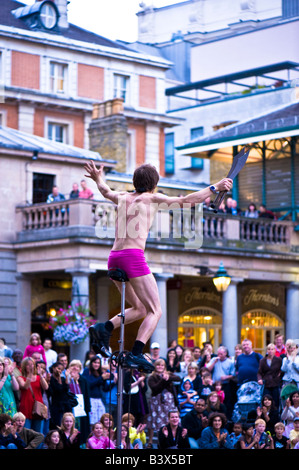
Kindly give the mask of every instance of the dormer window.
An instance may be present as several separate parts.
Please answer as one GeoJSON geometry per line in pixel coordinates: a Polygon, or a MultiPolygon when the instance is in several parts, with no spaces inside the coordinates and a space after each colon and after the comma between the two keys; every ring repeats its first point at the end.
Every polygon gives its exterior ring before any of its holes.
{"type": "Polygon", "coordinates": [[[56,28],[58,21],[59,17],[59,13],[55,3],[49,0],[43,1],[38,1],[31,5],[23,7],[18,8],[11,13],[17,18],[22,20],[32,29],[41,29],[50,31],[56,28]]]}
{"type": "Polygon", "coordinates": [[[47,2],[45,2],[41,5],[40,10],[40,18],[41,22],[46,29],[52,29],[56,26],[57,20],[57,12],[53,3],[47,2]]]}

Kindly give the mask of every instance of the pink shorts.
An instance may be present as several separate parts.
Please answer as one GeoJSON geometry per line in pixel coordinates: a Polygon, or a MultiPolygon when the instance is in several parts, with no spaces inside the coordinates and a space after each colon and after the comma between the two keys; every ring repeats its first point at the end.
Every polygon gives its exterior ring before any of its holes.
{"type": "Polygon", "coordinates": [[[143,249],[123,249],[125,250],[111,251],[108,260],[108,269],[115,268],[121,269],[126,272],[128,278],[133,278],[143,276],[151,273],[146,261],[143,249]]]}

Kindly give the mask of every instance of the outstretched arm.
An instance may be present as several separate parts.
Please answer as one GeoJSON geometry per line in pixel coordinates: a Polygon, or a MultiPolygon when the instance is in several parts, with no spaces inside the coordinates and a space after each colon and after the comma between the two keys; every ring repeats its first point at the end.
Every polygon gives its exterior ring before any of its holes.
{"type": "MultiPolygon", "coordinates": [[[[160,193],[156,193],[154,196],[154,202],[161,203],[165,203],[169,205],[177,203],[182,207],[187,203],[193,205],[204,202],[206,199],[212,195],[212,193],[209,187],[208,187],[198,191],[194,192],[182,197],[169,197],[160,193]]],[[[232,186],[233,181],[229,178],[225,178],[220,181],[214,185],[217,191],[229,191],[232,186]]]]}
{"type": "Polygon", "coordinates": [[[104,165],[102,164],[98,170],[93,160],[89,162],[91,163],[87,163],[84,167],[87,173],[85,176],[94,180],[100,192],[105,198],[110,200],[116,204],[118,203],[118,197],[120,193],[120,192],[113,191],[109,186],[104,180],[103,176],[104,172],[104,165]]]}

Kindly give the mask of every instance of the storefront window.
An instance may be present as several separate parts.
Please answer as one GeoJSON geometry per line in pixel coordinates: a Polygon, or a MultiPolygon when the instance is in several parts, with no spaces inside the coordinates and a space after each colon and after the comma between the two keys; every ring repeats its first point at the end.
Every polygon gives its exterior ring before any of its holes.
{"type": "Polygon", "coordinates": [[[241,341],[248,339],[252,342],[253,350],[264,355],[266,351],[266,348],[269,343],[274,343],[275,334],[284,334],[284,324],[282,320],[273,313],[263,310],[253,310],[248,312],[242,316],[241,341]]]}
{"type": "Polygon", "coordinates": [[[221,342],[222,317],[217,310],[202,308],[194,308],[185,312],[179,317],[178,336],[178,343],[185,348],[192,348],[195,346],[201,347],[205,341],[210,341],[216,349],[221,342]]]}

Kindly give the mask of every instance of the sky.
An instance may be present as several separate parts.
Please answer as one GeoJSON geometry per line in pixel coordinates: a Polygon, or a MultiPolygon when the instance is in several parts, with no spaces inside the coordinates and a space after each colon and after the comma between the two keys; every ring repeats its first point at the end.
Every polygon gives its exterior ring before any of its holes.
{"type": "MultiPolygon", "coordinates": [[[[112,40],[120,40],[128,42],[133,42],[137,40],[138,36],[138,22],[136,14],[140,9],[139,5],[142,0],[74,0],[70,0],[68,7],[68,14],[69,22],[112,40]]],[[[183,2],[185,0],[144,0],[143,1],[147,6],[152,5],[157,8],[177,3],[183,2]]],[[[19,0],[26,4],[33,4],[36,0],[19,0]]]]}

